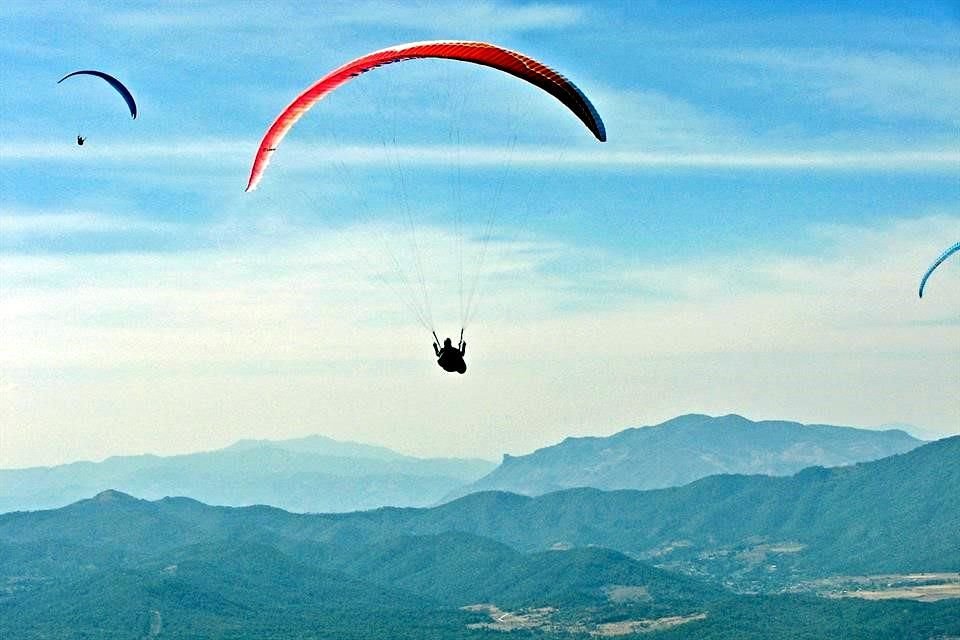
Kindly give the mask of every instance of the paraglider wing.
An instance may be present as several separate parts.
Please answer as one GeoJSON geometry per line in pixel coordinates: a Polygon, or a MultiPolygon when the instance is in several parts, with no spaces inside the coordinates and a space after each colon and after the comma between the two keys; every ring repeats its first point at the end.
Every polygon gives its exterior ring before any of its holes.
{"type": "Polygon", "coordinates": [[[98,77],[106,81],[122,96],[128,107],[132,118],[136,119],[137,115],[137,106],[133,96],[127,87],[114,77],[101,71],[93,70],[79,70],[66,75],[58,81],[58,84],[73,76],[80,75],[90,75],[98,77]]]}
{"type": "Polygon", "coordinates": [[[948,249],[930,266],[921,279],[919,290],[919,297],[922,298],[925,285],[928,279],[935,269],[951,255],[960,250],[960,241],[948,249]]]}
{"type": "Polygon", "coordinates": [[[466,41],[434,41],[403,44],[370,53],[354,60],[332,71],[312,85],[283,110],[271,125],[262,140],[256,153],[246,189],[250,191],[256,188],[269,161],[269,157],[293,125],[316,103],[328,94],[354,77],[380,66],[411,59],[428,58],[452,59],[491,67],[513,75],[542,89],[559,100],[583,122],[598,140],[606,141],[605,129],[599,114],[579,88],[561,74],[537,61],[522,54],[487,43],[466,41]]]}

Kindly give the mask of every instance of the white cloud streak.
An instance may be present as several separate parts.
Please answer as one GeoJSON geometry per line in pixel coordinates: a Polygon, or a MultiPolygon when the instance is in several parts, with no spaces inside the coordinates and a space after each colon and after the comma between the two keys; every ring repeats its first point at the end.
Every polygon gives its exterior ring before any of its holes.
{"type": "Polygon", "coordinates": [[[574,26],[583,20],[586,11],[575,5],[552,3],[535,3],[523,4],[503,2],[482,1],[467,4],[460,2],[413,2],[403,3],[363,2],[353,5],[349,9],[334,14],[333,21],[343,24],[378,24],[391,27],[422,28],[427,25],[440,31],[461,32],[466,28],[482,26],[486,31],[514,32],[561,28],[574,26]]]}
{"type": "Polygon", "coordinates": [[[33,236],[63,236],[78,233],[112,233],[135,232],[164,233],[177,229],[175,225],[130,216],[112,215],[84,211],[52,213],[15,212],[0,210],[0,235],[7,239],[14,237],[33,236]]]}
{"type": "MultiPolygon", "coordinates": [[[[795,151],[664,152],[612,149],[598,145],[592,148],[478,146],[454,149],[448,146],[396,146],[386,154],[381,146],[345,145],[336,147],[312,146],[293,143],[279,151],[290,169],[310,169],[335,163],[354,166],[404,163],[431,166],[495,167],[506,165],[517,167],[565,166],[622,171],[663,168],[690,169],[857,171],[939,172],[956,173],[960,167],[960,149],[901,150],[795,151]]],[[[81,155],[65,149],[62,143],[43,143],[28,145],[8,142],[0,145],[0,163],[32,161],[75,163],[100,162],[113,165],[133,160],[170,159],[219,167],[247,165],[252,159],[253,142],[197,141],[173,142],[161,145],[140,145],[120,143],[103,143],[97,150],[81,155]]]]}
{"type": "Polygon", "coordinates": [[[459,33],[482,26],[485,31],[518,32],[569,27],[581,21],[585,11],[576,5],[552,3],[537,3],[523,4],[493,1],[484,1],[469,3],[433,0],[400,3],[379,1],[325,3],[322,11],[305,11],[297,4],[247,3],[241,11],[230,10],[222,6],[203,4],[187,7],[181,6],[174,12],[155,8],[115,11],[103,18],[109,24],[126,28],[157,30],[162,29],[176,30],[222,28],[255,24],[262,30],[309,30],[320,32],[343,29],[347,25],[381,26],[393,29],[426,29],[450,33],[459,33]]]}
{"type": "Polygon", "coordinates": [[[781,86],[791,82],[790,92],[802,87],[804,98],[809,101],[826,100],[846,110],[855,109],[890,118],[915,118],[946,122],[956,126],[960,123],[960,69],[955,56],[909,56],[888,52],[847,53],[842,51],[752,50],[722,52],[724,58],[742,64],[785,72],[780,78],[766,74],[764,78],[781,86]]]}

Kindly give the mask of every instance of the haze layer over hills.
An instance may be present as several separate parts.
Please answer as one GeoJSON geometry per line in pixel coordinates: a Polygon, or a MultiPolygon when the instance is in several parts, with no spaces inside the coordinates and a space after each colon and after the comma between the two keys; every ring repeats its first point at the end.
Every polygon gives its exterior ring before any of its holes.
{"type": "Polygon", "coordinates": [[[628,429],[607,437],[568,438],[558,444],[543,448],[524,456],[505,456],[501,465],[488,475],[447,497],[451,498],[482,490],[500,490],[527,495],[541,495],[549,492],[576,487],[591,487],[603,489],[652,489],[683,485],[703,477],[723,473],[789,475],[809,466],[838,466],[877,459],[912,449],[923,442],[900,430],[881,431],[824,425],[808,425],[784,421],[752,421],[734,414],[718,417],[690,414],[677,417],[659,425],[628,429]]]}
{"type": "Polygon", "coordinates": [[[652,491],[569,490],[535,498],[495,492],[479,493],[433,509],[385,509],[351,514],[301,515],[265,507],[210,507],[183,497],[149,502],[111,491],[58,510],[0,515],[0,636],[22,638],[59,637],[69,632],[141,638],[154,629],[171,638],[186,638],[199,632],[233,638],[277,637],[410,638],[493,638],[512,628],[521,637],[590,638],[618,631],[661,629],[669,638],[842,638],[854,625],[860,638],[930,638],[960,634],[960,592],[936,602],[848,598],[836,587],[853,575],[882,574],[884,586],[929,572],[960,582],[960,437],[953,437],[878,461],[833,469],[811,468],[789,477],[715,476],[682,487],[652,491]]]}
{"type": "Polygon", "coordinates": [[[319,435],[286,441],[242,440],[222,450],[167,457],[149,455],[112,457],[99,463],[81,462],[61,466],[0,471],[0,512],[58,507],[110,488],[151,499],[172,496],[188,496],[210,504],[237,506],[267,504],[293,511],[342,512],[386,506],[428,506],[455,488],[476,479],[492,469],[495,463],[476,459],[421,459],[403,455],[382,447],[333,440],[319,435]]]}
{"type": "Polygon", "coordinates": [[[0,512],[58,507],[111,488],[149,499],[171,496],[187,496],[209,504],[236,506],[266,504],[297,512],[345,512],[387,506],[427,506],[482,490],[503,490],[526,495],[540,495],[554,490],[577,487],[649,489],[681,485],[716,473],[758,473],[784,476],[810,465],[833,466],[875,459],[912,449],[922,442],[899,430],[878,431],[777,421],[752,422],[735,414],[716,418],[701,415],[685,415],[656,426],[628,429],[608,437],[572,438],[522,457],[505,456],[501,466],[475,459],[422,459],[405,456],[382,447],[339,441],[317,436],[284,441],[244,440],[219,451],[164,457],[150,455],[113,457],[99,463],[81,462],[53,467],[0,471],[0,512]]]}

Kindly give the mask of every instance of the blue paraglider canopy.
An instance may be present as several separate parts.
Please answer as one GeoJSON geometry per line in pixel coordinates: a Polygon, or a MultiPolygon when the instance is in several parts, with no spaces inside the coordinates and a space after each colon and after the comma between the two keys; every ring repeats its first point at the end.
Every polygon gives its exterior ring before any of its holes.
{"type": "Polygon", "coordinates": [[[137,115],[137,106],[133,96],[127,87],[116,78],[106,73],[95,70],[79,70],[66,75],[58,81],[58,84],[73,76],[80,75],[90,75],[98,77],[109,83],[124,99],[129,109],[132,118],[136,119],[137,115]]]}
{"type": "Polygon", "coordinates": [[[922,277],[919,288],[919,297],[923,297],[924,288],[928,279],[935,269],[951,255],[959,250],[960,250],[960,242],[958,242],[944,252],[928,269],[922,277]]]}

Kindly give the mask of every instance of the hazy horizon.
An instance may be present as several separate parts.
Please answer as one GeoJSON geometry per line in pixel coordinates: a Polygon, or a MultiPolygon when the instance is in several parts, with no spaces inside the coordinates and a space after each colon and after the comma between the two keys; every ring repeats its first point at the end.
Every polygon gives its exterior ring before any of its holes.
{"type": "MultiPolygon", "coordinates": [[[[400,447],[392,447],[380,442],[355,440],[347,438],[335,438],[320,432],[307,432],[289,437],[263,438],[247,438],[243,437],[208,447],[196,449],[173,449],[164,452],[152,451],[123,451],[107,453],[98,457],[67,459],[57,462],[6,467],[0,469],[12,470],[39,467],[49,467],[78,462],[89,462],[98,463],[113,457],[131,457],[145,455],[163,457],[189,455],[222,450],[242,441],[252,441],[278,443],[317,436],[341,442],[386,448],[397,453],[417,458],[445,458],[478,459],[499,465],[504,455],[519,456],[528,455],[539,449],[556,445],[567,438],[590,437],[609,437],[627,429],[659,426],[663,422],[686,414],[678,414],[656,422],[626,425],[609,431],[601,430],[590,432],[566,434],[554,441],[540,443],[526,450],[510,451],[503,451],[495,455],[426,455],[404,450],[400,447]]],[[[937,435],[914,425],[908,425],[900,423],[869,426],[847,425],[839,425],[828,423],[807,423],[779,418],[754,419],[748,416],[742,416],[753,422],[761,422],[768,420],[795,422],[808,426],[816,424],[880,431],[891,430],[900,430],[919,440],[927,442],[958,434],[949,434],[937,435]]]]}

